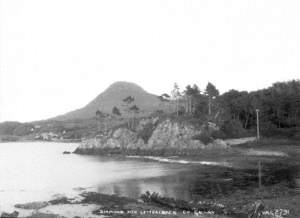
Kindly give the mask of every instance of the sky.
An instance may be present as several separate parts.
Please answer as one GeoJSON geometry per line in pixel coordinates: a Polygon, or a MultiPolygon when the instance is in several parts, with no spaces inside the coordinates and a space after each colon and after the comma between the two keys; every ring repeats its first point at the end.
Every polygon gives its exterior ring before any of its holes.
{"type": "Polygon", "coordinates": [[[25,122],[49,118],[84,106],[115,81],[131,81],[141,86],[148,92],[158,94],[170,92],[175,81],[182,89],[189,84],[196,84],[203,90],[209,80],[223,93],[231,89],[251,91],[271,86],[273,82],[300,79],[300,1],[296,0],[283,1],[277,0],[131,0],[0,0],[0,122],[9,120],[25,122]]]}

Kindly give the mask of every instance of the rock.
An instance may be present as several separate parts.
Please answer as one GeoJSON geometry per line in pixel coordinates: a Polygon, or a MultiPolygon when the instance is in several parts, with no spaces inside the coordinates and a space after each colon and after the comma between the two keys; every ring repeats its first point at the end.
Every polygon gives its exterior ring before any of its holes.
{"type": "Polygon", "coordinates": [[[138,132],[143,130],[146,126],[150,124],[154,126],[156,126],[157,125],[159,121],[159,117],[154,117],[156,118],[144,118],[140,120],[136,128],[137,133],[138,132]]]}
{"type": "Polygon", "coordinates": [[[59,197],[49,201],[48,203],[52,205],[67,204],[73,203],[72,202],[73,199],[68,198],[65,196],[61,196],[59,197]]]}
{"type": "Polygon", "coordinates": [[[192,142],[193,135],[194,136],[199,134],[202,132],[191,125],[187,124],[181,124],[177,122],[173,122],[169,120],[167,120],[159,124],[153,132],[148,142],[148,147],[151,148],[157,149],[172,148],[178,149],[179,148],[183,149],[187,148],[191,148],[191,143],[193,147],[197,147],[200,146],[200,143],[192,142]]]}
{"type": "Polygon", "coordinates": [[[138,141],[134,143],[130,143],[125,147],[128,149],[134,150],[135,149],[142,148],[144,145],[144,141],[142,139],[138,139],[138,141]]]}
{"type": "Polygon", "coordinates": [[[154,125],[158,124],[159,120],[159,117],[156,117],[152,119],[152,124],[154,125]]]}
{"type": "Polygon", "coordinates": [[[220,139],[217,139],[207,145],[206,148],[211,149],[226,149],[230,147],[230,145],[229,147],[225,141],[220,139]]]}
{"type": "Polygon", "coordinates": [[[190,140],[190,147],[189,145],[190,149],[205,149],[206,147],[203,143],[198,140],[190,140]]]}
{"type": "Polygon", "coordinates": [[[262,201],[260,200],[259,200],[255,202],[254,205],[253,209],[252,210],[250,214],[249,212],[248,218],[260,218],[261,216],[261,214],[264,208],[264,205],[262,201]]]}
{"type": "Polygon", "coordinates": [[[117,129],[113,134],[113,139],[117,140],[122,149],[123,148],[127,149],[129,145],[133,145],[133,144],[137,143],[138,140],[137,133],[134,132],[125,128],[119,128],[121,129],[117,129]]]}
{"type": "Polygon", "coordinates": [[[38,212],[36,212],[26,218],[64,218],[66,217],[62,216],[55,214],[50,214],[38,212]]]}
{"type": "Polygon", "coordinates": [[[137,201],[139,203],[144,203],[144,201],[143,200],[139,198],[137,201]]]}
{"type": "Polygon", "coordinates": [[[108,148],[121,148],[121,144],[119,140],[111,138],[112,139],[108,139],[106,144],[104,145],[103,146],[103,147],[108,148]]]}
{"type": "Polygon", "coordinates": [[[217,126],[217,124],[211,122],[207,122],[207,124],[208,130],[212,132],[213,131],[217,131],[221,129],[217,126]]]}
{"type": "Polygon", "coordinates": [[[72,153],[68,151],[64,151],[63,154],[70,154],[72,153]]]}
{"type": "Polygon", "coordinates": [[[47,202],[29,202],[31,203],[20,204],[16,204],[15,207],[17,208],[24,209],[33,210],[37,210],[48,206],[50,204],[47,202]]]}
{"type": "Polygon", "coordinates": [[[123,133],[125,128],[120,128],[116,130],[115,130],[112,135],[113,138],[118,138],[122,136],[122,132],[123,133]]]}
{"type": "Polygon", "coordinates": [[[1,214],[1,218],[17,218],[19,214],[19,212],[17,211],[13,211],[15,212],[9,213],[4,212],[1,214]]]}
{"type": "Polygon", "coordinates": [[[138,140],[137,133],[134,132],[126,128],[119,128],[112,133],[110,138],[103,137],[101,138],[96,138],[88,140],[86,140],[82,143],[80,145],[77,149],[100,149],[107,148],[111,149],[118,148],[122,148],[126,149],[130,146],[133,147],[137,147],[136,143],[140,143],[138,140]]]}
{"type": "Polygon", "coordinates": [[[203,130],[197,128],[191,124],[182,122],[172,121],[169,119],[159,123],[159,118],[143,118],[137,127],[137,133],[126,128],[122,127],[112,131],[109,135],[83,141],[76,150],[77,153],[94,153],[103,149],[116,149],[135,150],[139,149],[144,150],[155,150],[154,152],[162,150],[185,150],[215,148],[227,148],[227,144],[222,140],[218,139],[207,145],[206,145],[201,141],[194,138],[196,136],[201,134],[203,130]],[[147,142],[144,141],[143,134],[149,134],[149,139],[147,136],[147,142]],[[149,132],[142,132],[151,125],[149,132]]]}

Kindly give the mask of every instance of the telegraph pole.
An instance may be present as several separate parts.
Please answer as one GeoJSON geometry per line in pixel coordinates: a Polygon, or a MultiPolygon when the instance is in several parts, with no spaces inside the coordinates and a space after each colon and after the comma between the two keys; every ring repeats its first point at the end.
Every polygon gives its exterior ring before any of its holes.
{"type": "MultiPolygon", "coordinates": [[[[261,160],[259,160],[258,163],[258,177],[259,189],[261,189],[262,185],[262,175],[261,170],[262,172],[261,160]]],[[[259,109],[256,109],[256,115],[257,121],[256,119],[257,125],[257,142],[259,141],[260,137],[259,121],[259,109]]]]}
{"type": "Polygon", "coordinates": [[[257,123],[257,141],[259,141],[260,137],[259,121],[259,109],[256,109],[256,113],[257,123]]]}

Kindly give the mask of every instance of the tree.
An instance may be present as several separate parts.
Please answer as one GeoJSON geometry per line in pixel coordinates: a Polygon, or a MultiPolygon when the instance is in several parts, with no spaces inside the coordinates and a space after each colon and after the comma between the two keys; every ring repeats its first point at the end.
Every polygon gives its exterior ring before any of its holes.
{"type": "Polygon", "coordinates": [[[171,112],[171,96],[165,93],[159,96],[158,97],[158,98],[161,102],[163,104],[167,103],[168,107],[168,108],[171,112]]]}
{"type": "Polygon", "coordinates": [[[211,116],[212,112],[212,107],[213,99],[214,99],[219,95],[219,91],[216,88],[212,83],[208,82],[207,86],[206,87],[205,92],[208,97],[208,115],[211,116]]]}
{"type": "Polygon", "coordinates": [[[130,107],[129,110],[132,111],[133,114],[135,114],[139,113],[139,109],[140,110],[138,106],[136,105],[134,105],[130,107]]]}
{"type": "Polygon", "coordinates": [[[121,116],[121,113],[119,109],[115,106],[114,106],[112,110],[112,114],[119,116],[121,116]]]}
{"type": "Polygon", "coordinates": [[[170,100],[170,95],[169,95],[165,93],[157,97],[162,101],[165,102],[169,102],[170,100]]]}
{"type": "Polygon", "coordinates": [[[95,114],[96,114],[97,125],[98,127],[98,131],[101,131],[101,120],[103,120],[104,128],[104,133],[108,132],[107,131],[107,128],[106,115],[102,112],[99,110],[97,110],[95,114]]]}
{"type": "Polygon", "coordinates": [[[135,100],[134,97],[130,96],[129,96],[125,98],[124,97],[123,101],[126,105],[127,103],[127,107],[129,105],[135,100]]]}
{"type": "Polygon", "coordinates": [[[132,119],[131,129],[134,129],[135,123],[135,117],[140,111],[139,107],[136,105],[134,105],[129,108],[129,109],[132,113],[133,114],[132,119]]]}
{"type": "Polygon", "coordinates": [[[101,118],[102,112],[99,110],[97,110],[96,113],[96,118],[99,119],[101,118]]]}
{"type": "MultiPolygon", "coordinates": [[[[197,87],[187,86],[184,92],[184,97],[189,100],[187,97],[193,96],[192,100],[193,116],[198,118],[211,119],[220,124],[219,126],[230,123],[238,126],[236,128],[251,129],[256,127],[256,109],[259,109],[260,113],[260,121],[262,133],[265,135],[272,136],[280,134],[286,137],[291,137],[299,131],[300,124],[299,120],[300,112],[300,80],[294,80],[287,82],[280,82],[274,83],[271,87],[256,91],[249,92],[243,91],[231,90],[219,96],[219,92],[213,84],[208,83],[203,94],[197,87]],[[204,114],[210,115],[205,117],[204,114]],[[239,123],[242,125],[237,125],[239,123]]],[[[190,113],[190,102],[185,103],[188,110],[186,111],[190,113]]]]}
{"type": "Polygon", "coordinates": [[[199,93],[199,95],[195,98],[194,105],[193,116],[197,118],[206,119],[206,115],[208,114],[208,106],[207,108],[208,103],[208,99],[206,95],[201,93],[199,93]]]}
{"type": "Polygon", "coordinates": [[[133,105],[134,99],[135,101],[134,97],[130,96],[127,97],[123,99],[125,110],[126,111],[130,114],[129,122],[128,123],[128,127],[129,129],[133,129],[134,128],[133,124],[134,125],[135,114],[138,113],[139,109],[136,105],[133,105]]]}
{"type": "Polygon", "coordinates": [[[175,110],[177,117],[179,114],[179,100],[181,96],[179,87],[177,83],[175,83],[172,92],[171,90],[172,101],[175,102],[175,110]]]}
{"type": "Polygon", "coordinates": [[[186,113],[188,114],[192,114],[194,111],[195,106],[198,98],[200,94],[200,91],[197,85],[195,83],[192,88],[190,85],[186,86],[186,88],[184,92],[183,93],[185,97],[185,105],[186,113]]]}

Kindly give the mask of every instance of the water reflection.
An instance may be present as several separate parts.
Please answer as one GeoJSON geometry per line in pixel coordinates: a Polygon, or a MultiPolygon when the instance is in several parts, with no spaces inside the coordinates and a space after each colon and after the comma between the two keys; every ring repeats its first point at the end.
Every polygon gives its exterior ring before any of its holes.
{"type": "MultiPolygon", "coordinates": [[[[98,186],[98,191],[103,193],[112,194],[137,198],[146,191],[157,192],[164,196],[172,197],[187,200],[192,200],[201,199],[202,197],[211,198],[221,197],[230,195],[238,190],[246,190],[250,191],[258,187],[258,174],[256,169],[238,169],[219,167],[195,166],[190,166],[183,169],[179,166],[179,170],[175,173],[167,175],[156,177],[126,180],[111,184],[98,186]]],[[[262,182],[264,186],[269,186],[280,183],[289,188],[299,188],[298,177],[300,170],[299,166],[290,166],[286,164],[278,163],[265,163],[264,168],[262,182]]]]}

